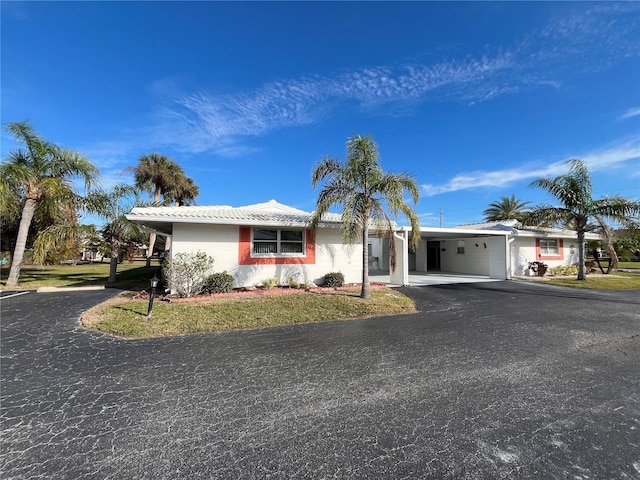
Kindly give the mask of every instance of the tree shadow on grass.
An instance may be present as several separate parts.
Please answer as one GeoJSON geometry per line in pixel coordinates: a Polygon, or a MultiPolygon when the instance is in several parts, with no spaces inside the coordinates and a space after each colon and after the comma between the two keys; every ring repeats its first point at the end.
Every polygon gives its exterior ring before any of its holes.
{"type": "Polygon", "coordinates": [[[116,309],[131,313],[137,314],[141,316],[145,317],[147,316],[146,312],[141,312],[135,309],[130,308],[118,305],[117,305],[112,308],[116,309]]]}

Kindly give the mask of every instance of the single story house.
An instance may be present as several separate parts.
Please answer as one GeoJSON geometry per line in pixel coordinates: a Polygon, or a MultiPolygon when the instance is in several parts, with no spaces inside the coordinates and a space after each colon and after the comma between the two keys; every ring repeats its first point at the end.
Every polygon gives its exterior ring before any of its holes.
{"type": "Polygon", "coordinates": [[[347,245],[342,241],[341,215],[328,213],[314,233],[310,228],[311,213],[290,207],[272,200],[268,202],[240,207],[218,206],[136,207],[125,217],[161,235],[172,236],[171,254],[202,251],[213,257],[215,271],[226,271],[234,276],[234,287],[251,286],[275,276],[284,284],[290,277],[301,283],[321,283],[325,274],[338,271],[344,274],[346,282],[352,283],[361,282],[362,246],[358,244],[347,245]]]}
{"type": "MultiPolygon", "coordinates": [[[[234,287],[251,286],[275,275],[282,284],[292,277],[299,282],[321,283],[325,273],[341,271],[347,283],[361,282],[362,246],[357,242],[349,246],[342,241],[341,215],[328,213],[314,233],[310,228],[311,213],[272,201],[243,207],[215,206],[136,207],[126,217],[159,234],[172,237],[171,253],[204,251],[214,258],[216,272],[225,270],[234,276],[234,287]]],[[[516,275],[528,275],[530,262],[541,261],[551,267],[578,263],[576,232],[566,230],[522,227],[515,220],[465,225],[453,228],[421,227],[421,242],[413,252],[408,247],[410,227],[396,227],[394,234],[396,242],[396,270],[390,273],[390,284],[409,285],[409,272],[416,273],[444,272],[457,274],[485,276],[492,279],[504,280],[516,275]]],[[[371,269],[389,271],[389,239],[379,239],[372,230],[369,242],[369,265],[371,269]]],[[[594,234],[587,234],[587,240],[600,238],[594,234]]]]}

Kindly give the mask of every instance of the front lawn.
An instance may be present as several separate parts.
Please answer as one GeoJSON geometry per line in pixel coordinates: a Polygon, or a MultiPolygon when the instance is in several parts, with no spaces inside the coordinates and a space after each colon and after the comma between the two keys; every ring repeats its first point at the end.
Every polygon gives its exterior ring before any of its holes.
{"type": "MultiPolygon", "coordinates": [[[[640,262],[636,261],[632,261],[624,262],[620,261],[622,262],[619,262],[618,268],[627,269],[636,269],[640,270],[640,262]]],[[[603,266],[604,268],[604,263],[603,266]]]]}
{"type": "Polygon", "coordinates": [[[605,275],[593,274],[587,275],[586,280],[582,281],[576,280],[576,276],[556,277],[545,279],[545,283],[553,285],[599,290],[619,290],[640,289],[640,274],[621,272],[616,271],[612,274],[605,275]]]}
{"type": "MultiPolygon", "coordinates": [[[[36,289],[42,287],[60,287],[106,285],[109,274],[109,263],[105,261],[104,263],[92,263],[73,265],[39,266],[25,266],[21,268],[19,283],[19,289],[36,289]]],[[[118,265],[116,283],[112,286],[130,287],[138,290],[149,287],[149,279],[155,275],[160,276],[160,267],[156,264],[146,269],[144,260],[139,260],[132,263],[126,261],[118,265]]],[[[9,274],[9,267],[1,267],[0,272],[1,284],[3,289],[9,274]]]]}
{"type": "Polygon", "coordinates": [[[390,288],[372,288],[370,301],[359,298],[359,289],[319,289],[311,292],[295,291],[284,293],[248,294],[239,296],[223,297],[184,303],[155,301],[151,320],[146,318],[148,300],[136,300],[117,297],[86,312],[81,319],[84,325],[107,333],[132,338],[152,337],[264,327],[395,314],[411,313],[416,311],[413,302],[406,296],[390,288]]]}

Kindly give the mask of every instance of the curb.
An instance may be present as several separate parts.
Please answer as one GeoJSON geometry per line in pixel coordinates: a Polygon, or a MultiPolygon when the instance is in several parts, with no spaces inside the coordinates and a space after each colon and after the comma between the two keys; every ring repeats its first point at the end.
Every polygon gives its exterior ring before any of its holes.
{"type": "Polygon", "coordinates": [[[36,293],[48,293],[58,292],[81,291],[87,291],[104,290],[106,286],[102,285],[95,285],[97,286],[74,287],[41,287],[36,290],[36,293]]]}

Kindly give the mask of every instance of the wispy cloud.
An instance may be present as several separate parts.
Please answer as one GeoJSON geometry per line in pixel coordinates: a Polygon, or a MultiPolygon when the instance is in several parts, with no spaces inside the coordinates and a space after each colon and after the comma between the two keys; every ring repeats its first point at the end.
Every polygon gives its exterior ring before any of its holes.
{"type": "MultiPolygon", "coordinates": [[[[487,171],[476,171],[459,174],[442,184],[422,184],[421,189],[424,196],[431,196],[456,191],[503,187],[523,181],[528,181],[542,177],[552,177],[568,172],[567,158],[562,160],[542,165],[523,164],[519,167],[501,170],[487,171]]],[[[585,161],[591,173],[618,167],[628,162],[640,159],[640,140],[634,139],[600,151],[584,153],[571,158],[579,158],[585,161]]]]}
{"type": "Polygon", "coordinates": [[[101,173],[100,183],[103,188],[108,189],[118,184],[125,183],[131,183],[133,175],[124,169],[137,163],[137,158],[135,154],[137,148],[134,143],[123,141],[111,141],[109,142],[100,142],[90,145],[80,146],[79,151],[93,162],[100,169],[101,173]]]}
{"type": "Polygon", "coordinates": [[[640,107],[636,108],[632,108],[630,109],[619,117],[619,120],[622,120],[638,116],[640,116],[640,107]]]}
{"type": "MultiPolygon", "coordinates": [[[[471,105],[521,91],[549,87],[559,89],[562,83],[555,76],[565,71],[578,72],[603,68],[617,59],[639,54],[637,47],[637,22],[629,12],[638,12],[636,5],[599,5],[551,20],[544,28],[527,36],[519,43],[509,46],[482,47],[476,54],[460,59],[442,57],[430,64],[408,63],[390,66],[386,65],[339,72],[334,75],[311,75],[268,83],[255,90],[225,94],[206,91],[174,97],[159,114],[159,124],[154,140],[180,150],[193,152],[214,151],[220,154],[236,152],[245,139],[287,127],[302,126],[324,121],[337,111],[347,108],[367,112],[399,105],[413,105],[436,100],[451,100],[471,105]]],[[[167,90],[164,81],[161,90],[154,84],[154,92],[167,90]]]]}

